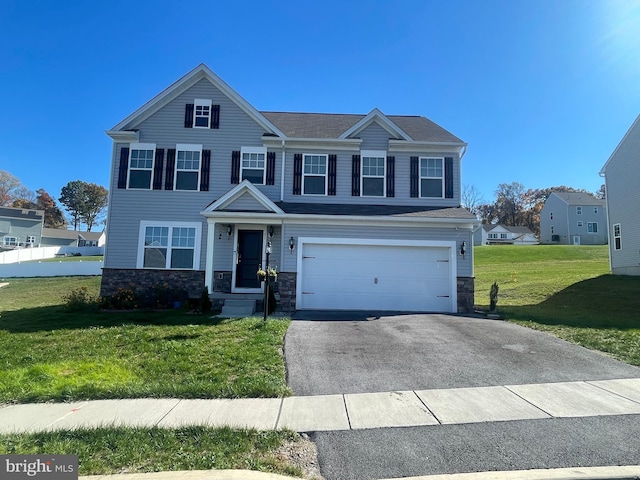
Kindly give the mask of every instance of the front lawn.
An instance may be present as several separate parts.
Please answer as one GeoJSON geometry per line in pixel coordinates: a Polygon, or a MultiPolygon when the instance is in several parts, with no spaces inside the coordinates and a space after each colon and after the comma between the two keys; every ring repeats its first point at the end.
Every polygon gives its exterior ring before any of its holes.
{"type": "Polygon", "coordinates": [[[640,366],[640,277],[609,275],[608,246],[487,246],[475,247],[476,304],[485,307],[489,304],[489,288],[495,280],[499,286],[498,310],[509,320],[537,329],[551,332],[559,337],[587,347],[605,352],[625,362],[640,366]]]}
{"type": "Polygon", "coordinates": [[[62,296],[72,290],[83,286],[97,295],[100,279],[96,277],[63,277],[31,279],[9,279],[9,285],[0,289],[0,402],[35,402],[89,399],[157,397],[192,398],[276,397],[291,393],[286,385],[282,343],[289,321],[271,318],[265,325],[259,317],[236,320],[218,320],[205,315],[192,315],[185,310],[120,312],[110,313],[66,312],[62,305],[62,296]]]}

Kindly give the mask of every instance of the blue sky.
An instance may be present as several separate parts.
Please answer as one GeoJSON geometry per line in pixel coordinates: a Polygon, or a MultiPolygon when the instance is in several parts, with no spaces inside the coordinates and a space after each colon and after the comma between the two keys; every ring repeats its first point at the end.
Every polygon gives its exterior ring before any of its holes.
{"type": "Polygon", "coordinates": [[[0,6],[0,169],[11,171],[31,190],[45,188],[56,200],[66,182],[78,179],[107,186],[112,143],[104,132],[200,63],[205,63],[258,110],[346,113],[366,113],[377,107],[387,114],[424,115],[470,144],[463,160],[463,185],[474,185],[489,202],[498,184],[517,181],[532,189],[563,185],[595,191],[603,183],[598,172],[640,111],[640,0],[474,0],[316,1],[135,1],[47,1],[3,0],[0,6]]]}

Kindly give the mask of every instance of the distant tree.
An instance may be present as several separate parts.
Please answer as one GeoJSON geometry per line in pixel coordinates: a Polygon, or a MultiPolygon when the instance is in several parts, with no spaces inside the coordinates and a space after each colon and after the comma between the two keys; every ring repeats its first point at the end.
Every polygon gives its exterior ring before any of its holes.
{"type": "Polygon", "coordinates": [[[477,214],[483,224],[492,224],[498,221],[496,214],[495,204],[484,203],[478,206],[477,209],[478,213],[477,214]]]}
{"type": "Polygon", "coordinates": [[[595,193],[595,197],[599,199],[604,200],[606,197],[606,185],[604,184],[602,184],[600,188],[595,193]]]}
{"type": "Polygon", "coordinates": [[[10,206],[14,208],[29,209],[33,210],[37,209],[37,205],[33,202],[23,198],[18,198],[14,200],[13,201],[10,206]]]}
{"type": "Polygon", "coordinates": [[[513,182],[509,184],[503,183],[499,184],[495,193],[496,197],[495,207],[496,211],[495,213],[498,219],[498,223],[509,226],[516,226],[520,224],[520,220],[524,209],[524,204],[523,195],[525,191],[525,186],[518,182],[513,182]]]}
{"type": "Polygon", "coordinates": [[[37,197],[36,198],[36,208],[43,210],[45,211],[44,220],[44,226],[48,228],[66,228],[66,221],[63,213],[57,205],[55,201],[43,188],[36,190],[37,197]]]}
{"type": "Polygon", "coordinates": [[[83,223],[87,224],[87,231],[91,231],[97,220],[104,211],[108,201],[108,190],[102,186],[93,183],[89,183],[84,185],[84,196],[83,209],[80,217],[83,223]]]}
{"type": "Polygon", "coordinates": [[[103,213],[108,201],[108,190],[99,185],[76,180],[70,182],[62,188],[61,195],[59,201],[63,204],[70,215],[74,226],[74,230],[78,230],[80,224],[85,223],[89,232],[95,224],[98,218],[103,213]]]}
{"type": "Polygon", "coordinates": [[[74,230],[78,230],[78,227],[81,221],[81,216],[83,211],[85,182],[78,180],[67,182],[67,184],[61,189],[61,195],[59,199],[60,203],[64,205],[66,210],[68,211],[71,217],[74,228],[74,230]]]}
{"type": "Polygon", "coordinates": [[[0,170],[0,206],[9,206],[16,199],[14,195],[15,191],[21,188],[22,184],[19,179],[7,171],[3,170],[0,170]]]}
{"type": "Polygon", "coordinates": [[[462,206],[468,210],[473,214],[477,216],[479,212],[479,207],[485,202],[477,188],[473,185],[465,185],[463,187],[461,199],[462,206]]]}

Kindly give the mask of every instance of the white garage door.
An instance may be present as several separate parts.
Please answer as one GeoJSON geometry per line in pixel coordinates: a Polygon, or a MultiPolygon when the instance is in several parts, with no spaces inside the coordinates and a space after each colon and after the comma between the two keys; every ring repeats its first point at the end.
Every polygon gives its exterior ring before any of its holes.
{"type": "Polygon", "coordinates": [[[452,294],[452,267],[450,263],[450,247],[308,243],[303,243],[300,258],[300,281],[298,285],[298,308],[309,309],[387,310],[433,312],[454,312],[456,308],[452,294]]]}

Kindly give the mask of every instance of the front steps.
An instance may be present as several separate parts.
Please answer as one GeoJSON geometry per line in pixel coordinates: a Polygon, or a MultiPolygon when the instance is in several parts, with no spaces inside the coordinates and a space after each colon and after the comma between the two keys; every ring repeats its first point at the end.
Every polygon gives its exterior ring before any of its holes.
{"type": "Polygon", "coordinates": [[[226,298],[224,302],[220,316],[230,318],[238,318],[252,316],[256,310],[256,300],[252,299],[230,299],[226,298]]]}

